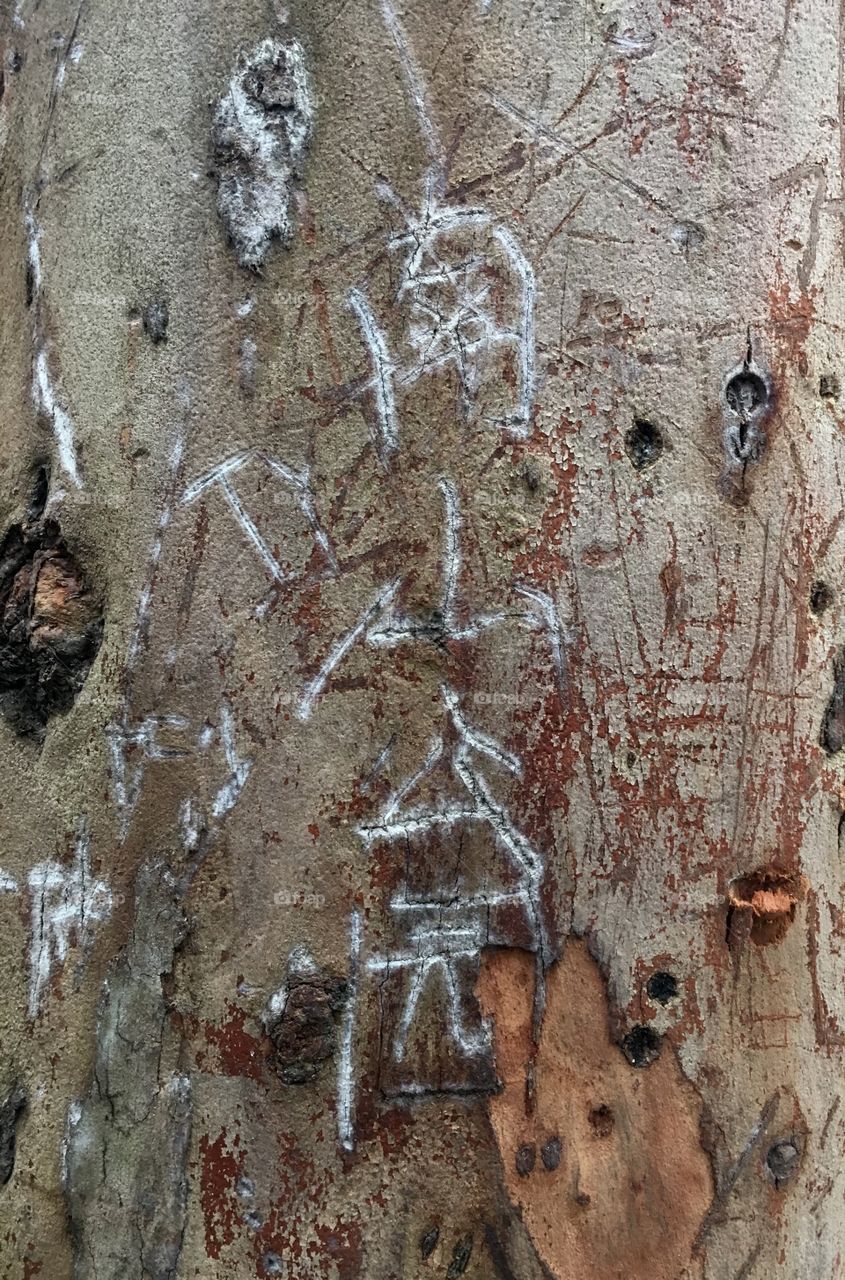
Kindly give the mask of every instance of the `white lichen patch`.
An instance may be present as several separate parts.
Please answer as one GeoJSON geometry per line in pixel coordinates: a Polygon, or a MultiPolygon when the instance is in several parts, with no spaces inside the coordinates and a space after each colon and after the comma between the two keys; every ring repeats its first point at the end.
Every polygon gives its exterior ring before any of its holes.
{"type": "Polygon", "coordinates": [[[313,130],[313,102],[303,49],[298,41],[266,38],[249,54],[242,54],[226,90],[215,108],[212,135],[218,174],[218,210],[241,265],[256,270],[263,264],[273,238],[289,244],[293,230],[290,207],[295,186],[301,175],[306,149],[313,130]]]}

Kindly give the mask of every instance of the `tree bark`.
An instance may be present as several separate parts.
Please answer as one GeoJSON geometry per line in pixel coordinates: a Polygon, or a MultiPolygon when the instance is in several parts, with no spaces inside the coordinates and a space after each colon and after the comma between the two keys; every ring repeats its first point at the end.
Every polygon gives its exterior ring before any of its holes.
{"type": "Polygon", "coordinates": [[[9,0],[0,18],[1,348],[0,747],[3,848],[0,854],[0,1274],[18,1280],[229,1280],[234,1277],[720,1280],[843,1275],[843,747],[845,743],[841,352],[845,243],[845,9],[821,0],[622,0],[452,0],[348,2],[9,0]]]}

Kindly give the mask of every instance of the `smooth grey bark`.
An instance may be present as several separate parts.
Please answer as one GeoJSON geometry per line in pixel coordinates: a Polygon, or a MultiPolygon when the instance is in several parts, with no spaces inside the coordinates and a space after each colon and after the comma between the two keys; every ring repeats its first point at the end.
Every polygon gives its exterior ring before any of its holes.
{"type": "Polygon", "coordinates": [[[719,0],[450,0],[305,3],[9,0],[0,17],[0,413],[4,444],[0,465],[0,947],[0,1274],[11,1278],[308,1277],[725,1280],[842,1274],[842,625],[843,17],[834,3],[719,0]]]}

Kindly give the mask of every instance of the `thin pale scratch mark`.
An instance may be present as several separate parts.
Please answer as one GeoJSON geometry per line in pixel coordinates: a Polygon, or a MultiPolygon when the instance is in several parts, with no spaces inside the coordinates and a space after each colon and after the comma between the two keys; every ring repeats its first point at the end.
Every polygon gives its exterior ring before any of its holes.
{"type": "Polygon", "coordinates": [[[407,38],[391,0],[382,0],[382,10],[385,23],[396,47],[404,73],[410,97],[416,112],[421,131],[423,135],[432,161],[442,166],[442,146],[427,103],[424,82],[412,56],[407,38]]]}
{"type": "Polygon", "coordinates": [[[315,703],[321,695],[330,676],[356,643],[392,602],[401,586],[401,579],[397,578],[384,589],[375,599],[351,630],[333,647],[319,672],[309,684],[297,708],[298,719],[305,721],[309,719],[315,703]]]}

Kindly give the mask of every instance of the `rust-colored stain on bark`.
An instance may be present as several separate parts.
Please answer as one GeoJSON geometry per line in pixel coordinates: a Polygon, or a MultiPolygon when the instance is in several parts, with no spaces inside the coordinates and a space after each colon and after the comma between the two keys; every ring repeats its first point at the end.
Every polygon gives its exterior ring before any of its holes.
{"type": "MultiPolygon", "coordinates": [[[[199,1145],[202,1167],[200,1181],[200,1195],[204,1217],[206,1254],[211,1259],[218,1259],[223,1245],[230,1245],[234,1239],[239,1209],[235,1195],[235,1187],[238,1177],[242,1174],[246,1153],[228,1149],[225,1129],[213,1142],[205,1134],[201,1137],[199,1145]]],[[[236,1135],[233,1145],[236,1149],[239,1145],[239,1139],[236,1135]]]]}
{"type": "Polygon", "coordinates": [[[489,1101],[490,1115],[499,1146],[509,1196],[519,1209],[541,1259],[559,1280],[601,1280],[648,1275],[651,1280],[689,1280],[702,1274],[700,1261],[692,1259],[692,1244],[714,1193],[710,1163],[699,1141],[700,1098],[683,1076],[674,1053],[666,1043],[659,1058],[645,1070],[631,1067],[610,1036],[607,995],[600,971],[581,941],[570,940],[559,963],[548,974],[546,1013],[533,1067],[535,1087],[531,1114],[526,1111],[526,1071],[532,1052],[530,1016],[534,978],[533,958],[517,951],[486,952],[477,994],[486,1013],[493,1015],[496,1068],[504,1089],[489,1101]],[[543,1157],[531,1162],[525,1152],[534,1149],[543,1157]]]}

